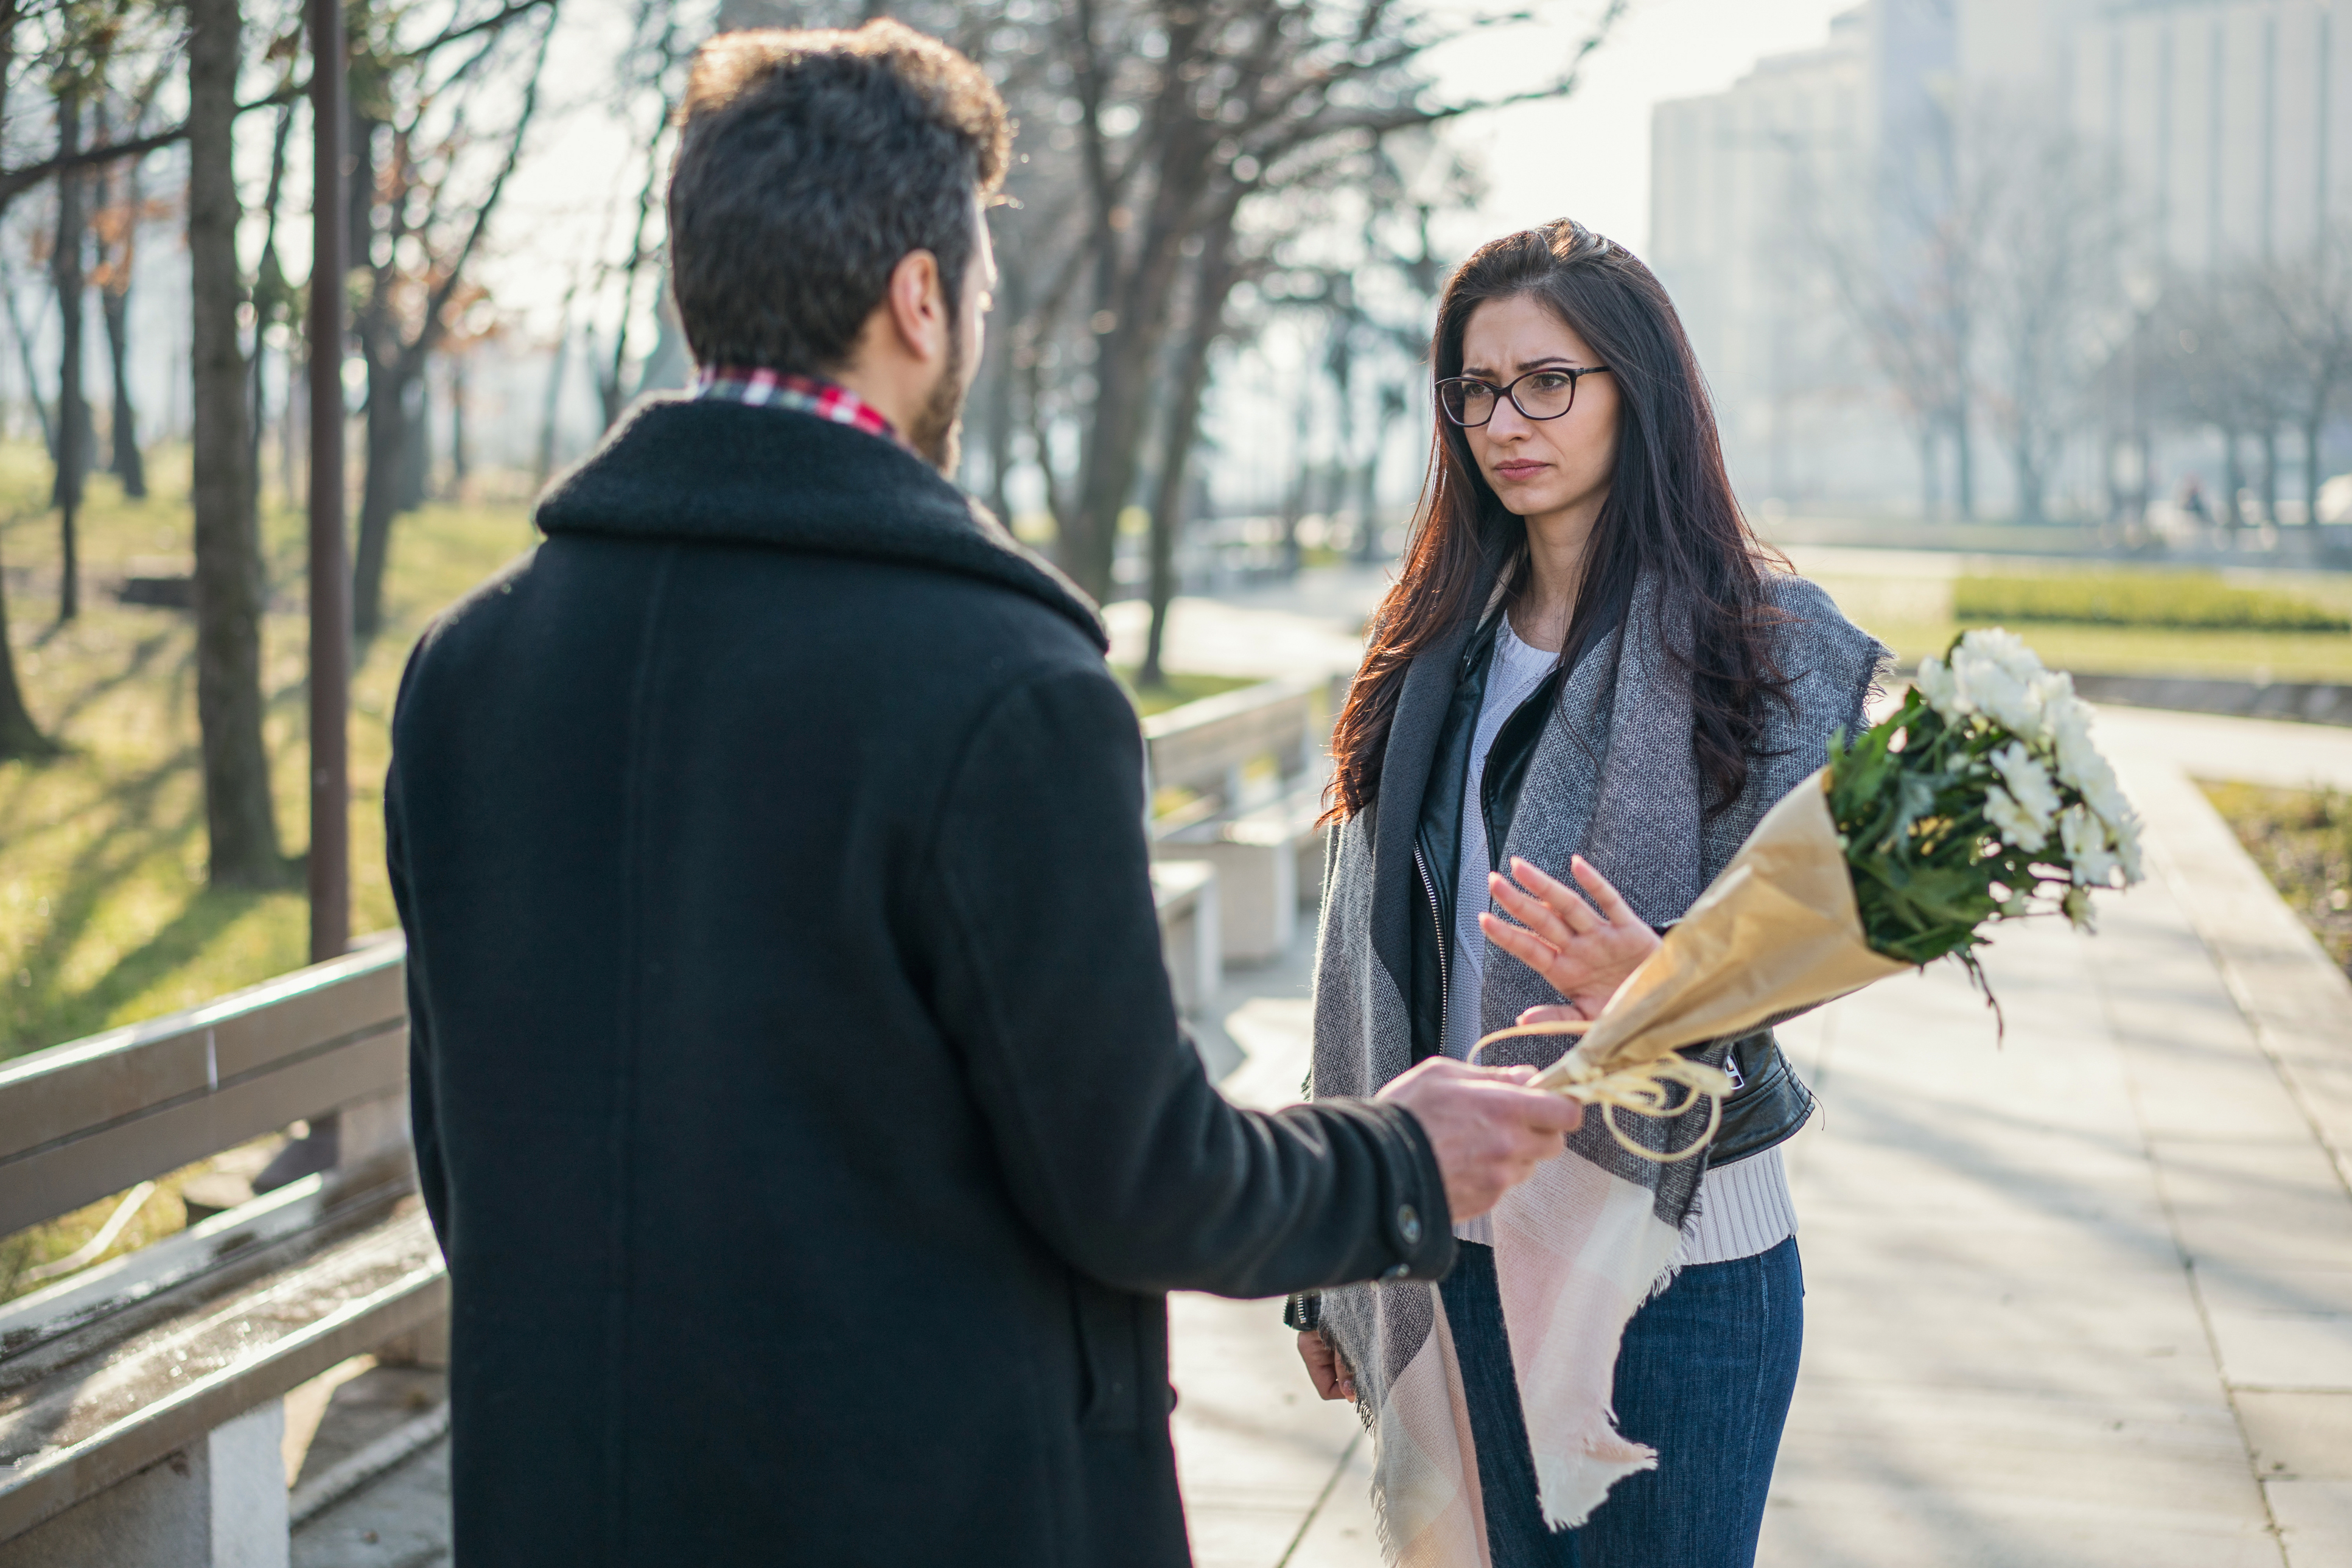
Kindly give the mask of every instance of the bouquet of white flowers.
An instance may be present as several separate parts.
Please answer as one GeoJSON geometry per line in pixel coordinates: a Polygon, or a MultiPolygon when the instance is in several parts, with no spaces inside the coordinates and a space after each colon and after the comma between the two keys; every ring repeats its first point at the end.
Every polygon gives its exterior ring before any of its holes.
{"type": "Polygon", "coordinates": [[[1897,711],[1853,742],[1832,737],[1829,763],[1774,808],[1652,956],[1623,983],[1596,1020],[1519,1026],[1487,1037],[1554,1032],[1584,1037],[1535,1082],[1601,1108],[1621,1144],[1649,1158],[1686,1159],[1706,1146],[1717,1122],[1692,1147],[1665,1155],[1628,1137],[1613,1110],[1671,1119],[1708,1096],[1718,1117],[1727,1075],[1676,1054],[1681,1047],[1735,1036],[1906,969],[1956,956],[1991,998],[1975,953],[1994,921],[2056,911],[2087,930],[2091,893],[2141,879],[2137,820],[2089,734],[2089,715],[2065,673],[2048,671],[2018,637],[1992,628],[1961,635],[1942,659],[1923,659],[1916,684],[1897,711]]]}

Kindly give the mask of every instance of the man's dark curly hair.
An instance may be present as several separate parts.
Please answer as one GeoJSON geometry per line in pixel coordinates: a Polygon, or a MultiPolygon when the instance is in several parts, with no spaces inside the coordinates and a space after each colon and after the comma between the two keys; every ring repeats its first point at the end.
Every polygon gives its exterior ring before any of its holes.
{"type": "Polygon", "coordinates": [[[993,193],[1005,173],[1011,134],[1003,100],[982,69],[952,48],[894,21],[876,20],[853,32],[755,30],[719,35],[698,50],[682,113],[680,147],[668,188],[671,260],[678,314],[699,364],[821,374],[844,363],[901,258],[920,248],[935,255],[952,316],[977,240],[974,201],[993,193]]]}

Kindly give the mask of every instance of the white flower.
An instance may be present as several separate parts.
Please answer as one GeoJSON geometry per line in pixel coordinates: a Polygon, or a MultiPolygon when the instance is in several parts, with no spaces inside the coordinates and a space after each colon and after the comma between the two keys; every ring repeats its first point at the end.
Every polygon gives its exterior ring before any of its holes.
{"type": "Polygon", "coordinates": [[[2113,834],[2116,858],[2123,871],[2126,887],[2145,879],[2139,838],[2140,825],[2136,814],[2125,805],[2116,816],[2106,819],[2113,834]]]}
{"type": "Polygon", "coordinates": [[[2064,856],[2072,870],[2072,879],[2077,888],[2109,887],[2120,862],[2109,848],[2109,828],[2084,805],[2068,806],[2057,821],[2064,856]]]}
{"type": "Polygon", "coordinates": [[[2041,704],[2043,717],[2043,731],[2040,739],[2045,742],[2053,742],[2062,731],[2074,731],[2084,732],[2086,742],[2089,710],[2074,694],[2071,673],[2045,670],[2029,681],[2029,688],[2041,704]]]}
{"type": "Polygon", "coordinates": [[[1965,705],[1952,670],[1943,660],[1930,657],[1921,659],[1917,671],[1916,685],[1931,708],[1948,721],[1958,722],[1971,710],[1965,705]]]}
{"type": "Polygon", "coordinates": [[[1993,663],[2020,685],[2032,685],[2037,677],[2049,673],[2039,658],[2021,637],[2002,627],[1970,630],[1960,638],[1960,648],[1977,658],[1993,663]]]}
{"type": "MultiPolygon", "coordinates": [[[[2063,804],[2049,774],[2021,742],[2013,742],[1990,755],[1990,761],[2001,776],[2011,800],[2025,813],[2043,839],[2063,804]]],[[[2025,847],[2038,847],[2038,843],[2025,847]]]]}
{"type": "Polygon", "coordinates": [[[1978,711],[2032,742],[2048,742],[2046,700],[2054,694],[2071,698],[2071,679],[2054,678],[2021,639],[2000,627],[1965,633],[1954,649],[1951,663],[1959,707],[1965,711],[1978,711]]]}
{"type": "Polygon", "coordinates": [[[2028,681],[2019,679],[2000,662],[1965,647],[1955,652],[1954,669],[1962,697],[1968,705],[2009,731],[2032,742],[2047,739],[2042,703],[2028,681]]]}
{"type": "Polygon", "coordinates": [[[2086,706],[2070,697],[2065,702],[2051,709],[2051,725],[2060,779],[2079,789],[2085,789],[2095,780],[2113,784],[2113,771],[2089,734],[2090,713],[2086,706]]]}
{"type": "Polygon", "coordinates": [[[2047,828],[2004,789],[1996,786],[1987,795],[1985,814],[2005,842],[2030,852],[2041,849],[2047,842],[2047,828]]]}
{"type": "Polygon", "coordinates": [[[2092,906],[2088,889],[2079,887],[2070,888],[2062,900],[2062,909],[2071,924],[2076,929],[2087,932],[2093,930],[2092,906]]]}

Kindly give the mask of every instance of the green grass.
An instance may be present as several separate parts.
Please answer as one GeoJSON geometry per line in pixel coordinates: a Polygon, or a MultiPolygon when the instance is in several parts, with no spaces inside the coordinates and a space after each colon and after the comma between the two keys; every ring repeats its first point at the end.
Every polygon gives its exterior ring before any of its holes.
{"type": "Polygon", "coordinates": [[[1963,575],[1954,584],[1953,614],[1963,623],[2065,623],[2084,625],[2274,632],[2341,632],[2352,630],[2352,618],[2297,595],[2269,589],[2231,585],[2210,573],[2078,573],[2042,575],[1963,575]]]}
{"type": "Polygon", "coordinates": [[[2269,879],[2338,964],[2352,973],[2352,797],[2336,792],[2270,788],[2239,784],[2205,784],[2202,788],[2269,879]]]}
{"type": "MultiPolygon", "coordinates": [[[[1882,638],[1906,665],[1945,651],[1954,636],[1968,625],[2011,624],[2052,667],[2089,674],[2179,676],[2258,681],[2352,682],[2352,633],[2200,626],[2135,626],[1988,616],[1964,620],[1957,614],[1959,582],[2000,579],[1826,574],[1816,579],[1856,623],[1882,638]]],[[[2352,574],[2232,572],[2220,574],[2223,587],[2243,587],[2302,600],[2340,618],[2352,619],[2352,574]]],[[[2105,567],[2081,575],[2095,579],[2130,575],[2161,580],[2183,574],[2152,570],[2132,574],[2105,567]]],[[[2067,574],[2055,569],[2021,574],[2019,581],[2059,580],[2067,574]]]]}
{"type": "MultiPolygon", "coordinates": [[[[5,562],[19,678],[36,719],[67,752],[52,763],[0,764],[0,1058],[199,1002],[305,963],[308,913],[299,884],[270,892],[207,889],[194,687],[192,619],[184,613],[117,605],[109,584],[127,570],[186,571],[190,536],[185,453],[158,452],[150,466],[154,496],[131,503],[99,478],[82,518],[83,611],[77,622],[55,626],[58,523],[46,508],[47,465],[37,448],[0,447],[0,562],[5,562]]],[[[511,505],[430,507],[402,521],[394,537],[385,627],[354,672],[352,721],[353,930],[370,931],[394,922],[382,858],[381,793],[391,700],[410,642],[429,616],[529,543],[525,509],[511,505]]],[[[273,599],[263,627],[267,723],[282,848],[295,856],[307,845],[302,516],[270,503],[263,520],[273,599]]]]}

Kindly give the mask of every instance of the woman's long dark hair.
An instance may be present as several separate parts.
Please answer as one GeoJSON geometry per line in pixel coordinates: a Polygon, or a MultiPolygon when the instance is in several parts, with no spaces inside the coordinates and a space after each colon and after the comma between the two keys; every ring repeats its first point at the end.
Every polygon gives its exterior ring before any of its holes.
{"type": "MultiPolygon", "coordinates": [[[[1431,355],[1436,379],[1461,374],[1466,323],[1478,304],[1526,295],[1542,302],[1583,339],[1615,381],[1620,406],[1614,474],[1592,533],[1567,640],[1572,650],[1612,609],[1627,605],[1639,574],[1658,578],[1661,606],[1687,609],[1687,627],[1665,628],[1668,648],[1692,679],[1695,760],[1707,787],[1709,816],[1727,806],[1742,792],[1759,733],[1761,703],[1784,692],[1767,642],[1763,574],[1769,552],[1748,527],[1727,476],[1709,395],[1675,309],[1654,273],[1621,246],[1565,219],[1492,241],[1473,254],[1452,276],[1442,297],[1431,355]]],[[[1374,617],[1367,654],[1334,732],[1333,819],[1362,813],[1377,797],[1383,757],[1406,673],[1414,658],[1485,608],[1484,594],[1498,574],[1509,573],[1508,593],[1521,591],[1528,574],[1523,521],[1505,509],[1473,458],[1465,431],[1439,416],[1429,473],[1397,581],[1374,617]]]]}

